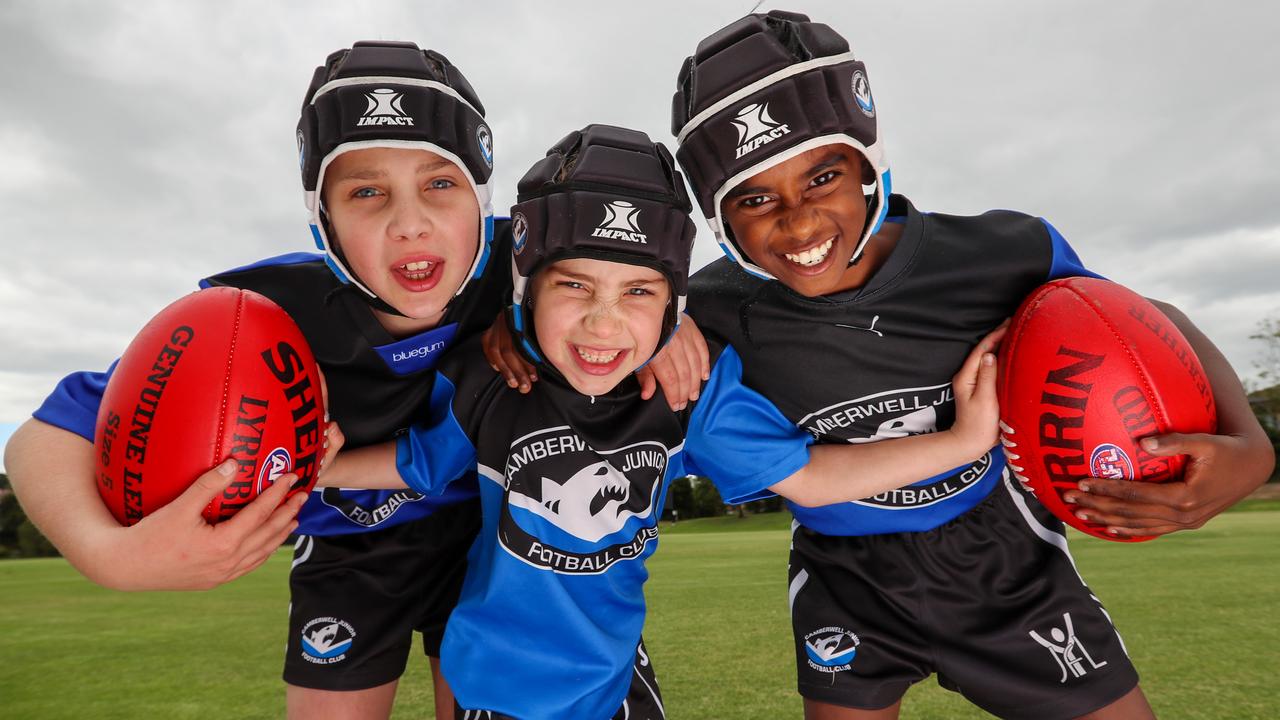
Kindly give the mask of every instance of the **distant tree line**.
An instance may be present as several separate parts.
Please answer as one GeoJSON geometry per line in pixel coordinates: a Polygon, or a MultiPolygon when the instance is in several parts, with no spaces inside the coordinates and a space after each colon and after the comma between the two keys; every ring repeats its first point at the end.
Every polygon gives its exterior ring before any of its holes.
{"type": "Polygon", "coordinates": [[[57,556],[58,552],[26,516],[11,488],[7,475],[0,472],[0,557],[40,557],[57,556]]]}
{"type": "Polygon", "coordinates": [[[715,486],[709,479],[696,476],[687,476],[673,481],[670,486],[668,497],[665,507],[663,519],[672,520],[677,518],[681,520],[735,514],[742,518],[747,514],[755,514],[781,511],[785,507],[782,498],[776,496],[771,498],[739,505],[728,505],[724,503],[715,486]]]}

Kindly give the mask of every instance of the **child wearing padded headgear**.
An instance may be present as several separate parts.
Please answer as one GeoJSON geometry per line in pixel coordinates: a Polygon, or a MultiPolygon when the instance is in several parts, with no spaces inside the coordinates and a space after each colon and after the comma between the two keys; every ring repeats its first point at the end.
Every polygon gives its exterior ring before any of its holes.
{"type": "MultiPolygon", "coordinates": [[[[302,106],[297,136],[305,198],[319,255],[298,253],[268,259],[205,278],[200,286],[230,285],[262,293],[284,308],[301,327],[327,379],[329,413],[342,423],[350,446],[381,442],[427,415],[438,358],[452,345],[487,328],[505,303],[510,281],[504,265],[488,262],[492,252],[507,253],[508,222],[495,220],[491,206],[492,138],[482,105],[466,78],[443,55],[406,42],[362,42],[332,54],[315,71],[302,106]]],[[[98,583],[125,589],[211,587],[255,568],[294,528],[300,534],[290,577],[291,599],[285,672],[291,717],[388,716],[417,629],[427,655],[434,658],[463,576],[464,556],[479,524],[474,480],[458,483],[443,496],[427,498],[412,492],[317,490],[300,510],[292,503],[261,523],[280,499],[271,493],[228,523],[213,527],[188,522],[186,512],[207,502],[202,493],[219,491],[232,478],[212,471],[176,504],[127,529],[101,516],[101,503],[90,490],[72,502],[60,498],[56,513],[42,513],[43,494],[91,487],[93,422],[108,373],[77,373],[65,379],[35,415],[28,441],[9,446],[11,470],[29,511],[75,565],[98,583]],[[50,473],[62,483],[22,486],[23,477],[50,473]],[[169,558],[160,547],[182,547],[186,556],[169,558]]],[[[437,682],[438,708],[445,717],[453,710],[447,687],[437,682]]]]}
{"type": "MultiPolygon", "coordinates": [[[[570,718],[660,718],[665,716],[650,662],[641,642],[647,557],[656,549],[658,523],[669,480],[712,465],[752,463],[765,486],[806,504],[831,502],[885,491],[919,473],[935,472],[984,453],[995,438],[994,368],[989,351],[998,336],[973,353],[956,383],[963,416],[952,430],[879,446],[826,447],[810,453],[810,436],[788,424],[768,402],[736,381],[741,368],[731,348],[714,348],[711,379],[696,405],[676,413],[663,403],[643,402],[633,374],[671,334],[683,305],[694,230],[682,181],[667,150],[636,131],[596,124],[566,137],[522,178],[513,217],[513,336],[542,379],[523,395],[485,368],[479,339],[463,344],[439,366],[430,419],[394,443],[340,453],[319,482],[410,489],[430,496],[445,491],[471,468],[478,467],[484,524],[470,552],[461,598],[449,621],[441,651],[443,671],[467,717],[570,718]],[[861,469],[854,477],[842,469],[851,464],[861,469]]],[[[744,494],[742,486],[721,484],[721,493],[732,500],[744,494]]]]}
{"type": "MultiPolygon", "coordinates": [[[[305,198],[319,255],[298,253],[269,259],[206,278],[201,286],[227,285],[261,292],[286,309],[304,332],[328,381],[330,413],[342,422],[351,446],[380,442],[428,416],[437,360],[447,349],[487,328],[508,300],[511,280],[505,263],[489,260],[509,253],[509,222],[493,218],[490,200],[493,142],[482,104],[460,71],[443,56],[408,43],[366,42],[334,53],[315,72],[303,101],[297,136],[305,198]]],[[[414,492],[325,489],[278,507],[290,482],[279,482],[229,521],[212,527],[199,518],[203,507],[242,471],[230,462],[206,473],[182,497],[132,527],[121,527],[105,510],[93,483],[93,425],[110,372],[76,373],[65,379],[6,446],[6,467],[27,513],[80,572],[104,586],[120,589],[207,589],[240,576],[264,562],[294,529],[300,533],[290,577],[291,600],[285,673],[291,717],[388,716],[417,630],[427,655],[437,657],[442,629],[459,591],[467,550],[479,524],[474,480],[457,482],[445,494],[428,498],[414,492]]],[[[452,697],[436,673],[437,717],[452,716],[452,697]]]]}
{"type": "MultiPolygon", "coordinates": [[[[947,429],[956,415],[948,380],[980,338],[1010,315],[1029,291],[1052,278],[1089,274],[1061,234],[1040,218],[1004,211],[962,217],[918,212],[905,197],[893,195],[876,105],[865,68],[838,33],[802,15],[776,11],[742,18],[703,40],[681,69],[672,109],[680,159],[703,213],[728,256],[702,270],[690,282],[690,311],[709,338],[731,344],[742,358],[742,382],[778,406],[789,426],[812,435],[820,447],[853,443],[863,446],[947,429]]],[[[1074,569],[1061,524],[1011,477],[999,447],[938,474],[920,474],[909,486],[850,502],[815,508],[796,507],[789,585],[799,688],[808,718],[896,717],[905,689],[932,674],[990,713],[1012,718],[1150,717],[1132,665],[1109,617],[1074,569]]],[[[1205,364],[1221,414],[1221,436],[1157,437],[1159,454],[1190,453],[1195,470],[1174,487],[1142,489],[1143,503],[1078,498],[1082,511],[1122,535],[1167,533],[1187,521],[1195,527],[1266,479],[1273,459],[1233,372],[1217,350],[1178,311],[1168,309],[1205,364]],[[1216,510],[1188,519],[1176,505],[1191,497],[1216,510]]],[[[705,467],[719,483],[736,483],[753,470],[749,465],[705,467]]]]}

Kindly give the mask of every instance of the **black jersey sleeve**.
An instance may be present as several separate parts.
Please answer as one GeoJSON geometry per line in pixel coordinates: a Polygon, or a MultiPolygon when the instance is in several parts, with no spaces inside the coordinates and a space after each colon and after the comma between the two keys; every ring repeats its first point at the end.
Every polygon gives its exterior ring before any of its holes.
{"type": "Polygon", "coordinates": [[[731,347],[726,347],[720,353],[689,420],[684,453],[686,471],[710,478],[726,503],[736,504],[773,496],[768,488],[793,474],[808,464],[812,436],[787,419],[780,410],[762,395],[743,384],[741,359],[731,347]]]}

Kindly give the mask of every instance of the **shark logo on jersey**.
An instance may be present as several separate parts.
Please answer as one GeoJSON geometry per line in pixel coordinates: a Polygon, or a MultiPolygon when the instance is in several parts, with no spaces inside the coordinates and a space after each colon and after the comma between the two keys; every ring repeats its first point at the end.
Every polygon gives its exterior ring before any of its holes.
{"type": "Polygon", "coordinates": [[[546,519],[567,532],[589,542],[596,542],[606,535],[620,530],[627,520],[637,515],[625,506],[630,496],[631,483],[607,461],[601,461],[580,470],[562,484],[545,477],[541,479],[541,502],[536,501],[525,495],[513,493],[509,501],[513,506],[522,507],[546,519]]]}
{"type": "Polygon", "coordinates": [[[641,556],[656,535],[657,506],[670,452],[663,444],[650,440],[614,450],[602,451],[591,448],[569,427],[562,426],[537,432],[517,440],[508,455],[506,471],[507,492],[501,524],[500,541],[509,552],[527,563],[562,573],[599,573],[617,561],[641,556]]]}
{"type": "Polygon", "coordinates": [[[321,497],[324,504],[338,511],[350,522],[363,527],[373,527],[380,524],[392,516],[403,506],[423,499],[424,495],[410,490],[394,491],[345,491],[331,487],[324,488],[321,497]]]}
{"type": "MultiPolygon", "coordinates": [[[[886,391],[839,403],[807,415],[796,423],[821,442],[844,442],[859,444],[931,433],[950,427],[955,417],[954,395],[950,383],[933,386],[886,391]]],[[[889,509],[909,509],[927,506],[963,492],[985,476],[994,463],[990,452],[972,464],[921,483],[901,488],[855,502],[859,504],[889,509]]]]}
{"type": "Polygon", "coordinates": [[[357,126],[377,126],[381,125],[414,126],[414,119],[404,111],[401,104],[404,93],[390,88],[378,88],[366,94],[367,108],[357,122],[357,126]]]}
{"type": "Polygon", "coordinates": [[[647,235],[641,232],[638,222],[640,210],[628,201],[616,200],[608,203],[604,206],[605,216],[599,225],[592,231],[591,236],[601,238],[623,240],[634,243],[647,244],[647,235]]]}
{"type": "Polygon", "coordinates": [[[841,627],[829,626],[812,631],[804,637],[804,646],[809,666],[815,670],[826,673],[834,673],[848,670],[856,655],[860,640],[856,634],[841,627]]]}
{"type": "Polygon", "coordinates": [[[737,131],[738,138],[735,153],[735,159],[739,159],[758,148],[790,133],[789,124],[776,122],[769,114],[767,103],[753,104],[742,107],[731,122],[737,131]]]}

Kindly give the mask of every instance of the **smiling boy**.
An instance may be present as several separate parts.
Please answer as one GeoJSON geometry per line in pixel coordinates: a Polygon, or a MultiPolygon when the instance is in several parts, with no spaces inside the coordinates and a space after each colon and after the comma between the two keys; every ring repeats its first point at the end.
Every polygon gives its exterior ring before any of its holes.
{"type": "MultiPolygon", "coordinates": [[[[776,11],[740,19],[703,40],[681,69],[673,102],[673,130],[680,141],[678,156],[706,217],[727,255],[691,279],[691,312],[709,337],[731,344],[742,357],[743,379],[822,446],[870,446],[945,430],[956,416],[947,381],[981,336],[1010,316],[1029,291],[1052,278],[1089,273],[1057,230],[1041,219],[1004,210],[971,217],[924,213],[890,190],[891,177],[867,71],[838,33],[799,14],[776,11]]],[[[861,500],[815,508],[791,506],[795,516],[789,588],[799,689],[807,718],[896,718],[904,691],[930,674],[993,714],[1011,718],[1149,717],[1151,712],[1111,619],[1074,569],[1062,528],[1006,471],[1004,454],[995,448],[974,460],[861,500]],[[1060,658],[1091,657],[1069,678],[1061,673],[1060,658]],[[1040,640],[1062,637],[1056,651],[1040,640]]],[[[1124,514],[1100,515],[1120,535],[1176,530],[1169,515],[1178,491],[1213,497],[1219,510],[1266,479],[1273,459],[1233,372],[1217,350],[1174,309],[1167,310],[1198,351],[1214,387],[1222,436],[1158,437],[1160,454],[1191,453],[1195,470],[1157,503],[1129,504],[1124,514]]]]}
{"type": "Polygon", "coordinates": [[[809,449],[811,439],[738,381],[741,367],[731,348],[715,351],[710,381],[694,407],[675,413],[664,403],[643,402],[634,374],[673,333],[683,308],[693,231],[682,181],[665,149],[634,130],[594,125],[566,137],[523,177],[513,215],[513,337],[542,378],[524,395],[484,368],[479,339],[465,344],[442,364],[432,403],[434,416],[395,443],[340,454],[320,478],[321,484],[347,483],[439,494],[470,467],[479,467],[484,524],[468,556],[467,579],[442,643],[442,668],[467,716],[491,718],[664,718],[651,663],[639,639],[644,617],[645,560],[657,546],[657,523],[670,479],[722,466],[749,463],[755,471],[719,488],[734,503],[769,489],[808,504],[861,497],[982,454],[993,441],[996,411],[991,351],[998,334],[972,353],[955,383],[963,418],[949,431],[878,446],[809,449]]]}

